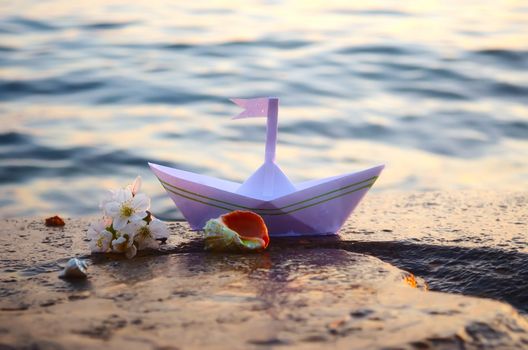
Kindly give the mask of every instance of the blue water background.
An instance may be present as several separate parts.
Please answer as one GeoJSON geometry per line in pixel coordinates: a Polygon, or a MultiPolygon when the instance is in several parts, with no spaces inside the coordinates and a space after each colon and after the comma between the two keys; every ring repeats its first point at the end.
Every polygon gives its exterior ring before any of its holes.
{"type": "Polygon", "coordinates": [[[388,166],[373,191],[406,191],[480,189],[503,191],[528,188],[528,4],[521,2],[379,2],[202,1],[29,1],[0,2],[0,217],[58,214],[66,216],[96,215],[104,189],[127,185],[138,174],[144,178],[143,190],[153,198],[152,211],[164,219],[180,216],[147,166],[149,161],[237,181],[245,180],[263,161],[265,128],[263,119],[230,121],[239,111],[228,97],[280,96],[278,163],[294,182],[325,177],[384,163],[388,166]]]}

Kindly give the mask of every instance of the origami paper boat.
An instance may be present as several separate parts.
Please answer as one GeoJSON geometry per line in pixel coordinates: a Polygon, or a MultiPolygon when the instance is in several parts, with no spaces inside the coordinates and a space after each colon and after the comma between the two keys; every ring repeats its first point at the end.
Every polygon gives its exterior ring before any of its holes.
{"type": "Polygon", "coordinates": [[[278,125],[278,98],[257,98],[255,99],[231,99],[245,110],[233,119],[253,117],[267,117],[266,151],[264,164],[242,184],[151,163],[149,165],[169,195],[193,229],[201,230],[209,219],[236,210],[250,210],[262,216],[267,225],[270,236],[313,235],[335,235],[370,188],[375,182],[383,169],[384,165],[353,173],[344,174],[322,179],[293,184],[275,163],[275,154],[278,125]]]}

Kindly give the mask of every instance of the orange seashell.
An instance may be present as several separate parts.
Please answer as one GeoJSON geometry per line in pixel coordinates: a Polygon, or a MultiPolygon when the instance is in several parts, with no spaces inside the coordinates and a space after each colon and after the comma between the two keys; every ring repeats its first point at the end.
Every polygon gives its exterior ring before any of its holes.
{"type": "Polygon", "coordinates": [[[205,249],[215,251],[261,251],[267,248],[270,240],[267,228],[264,221],[258,214],[248,211],[235,211],[213,219],[208,220],[204,228],[205,249]]]}
{"type": "Polygon", "coordinates": [[[222,215],[221,218],[222,222],[230,229],[238,233],[242,239],[259,238],[264,241],[264,250],[268,245],[270,240],[266,224],[260,215],[250,211],[242,211],[238,210],[227,214],[222,215]]]}

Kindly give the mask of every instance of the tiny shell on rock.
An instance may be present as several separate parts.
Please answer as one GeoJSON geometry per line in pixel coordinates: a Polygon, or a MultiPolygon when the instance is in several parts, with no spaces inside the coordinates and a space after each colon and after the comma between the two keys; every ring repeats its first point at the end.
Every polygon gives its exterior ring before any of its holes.
{"type": "Polygon", "coordinates": [[[71,258],[67,263],[64,269],[59,276],[60,278],[67,279],[87,279],[87,265],[86,261],[75,258],[71,258]]]}

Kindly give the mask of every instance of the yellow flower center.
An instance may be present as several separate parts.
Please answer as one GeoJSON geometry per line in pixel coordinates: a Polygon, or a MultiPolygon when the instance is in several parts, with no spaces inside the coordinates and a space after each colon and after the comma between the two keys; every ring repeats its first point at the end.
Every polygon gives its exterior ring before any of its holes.
{"type": "Polygon", "coordinates": [[[134,213],[134,209],[131,207],[127,205],[123,205],[121,208],[120,212],[121,216],[126,217],[130,217],[134,213]]]}

